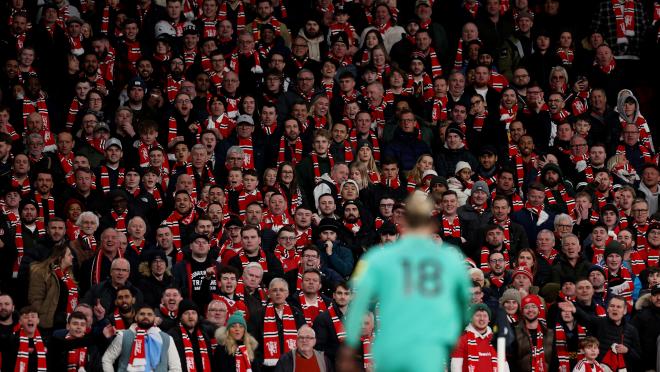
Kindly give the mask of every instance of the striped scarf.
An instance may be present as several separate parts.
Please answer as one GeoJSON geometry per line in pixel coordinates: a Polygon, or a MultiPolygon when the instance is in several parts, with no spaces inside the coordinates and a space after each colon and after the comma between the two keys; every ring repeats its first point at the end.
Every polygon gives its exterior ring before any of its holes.
{"type": "MultiPolygon", "coordinates": [[[[86,366],[88,349],[86,346],[74,349],[70,349],[67,354],[67,372],[73,372],[84,371],[86,366]]],[[[68,334],[65,338],[68,340],[73,340],[74,338],[68,334]]]]}
{"type": "MultiPolygon", "coordinates": [[[[529,334],[529,342],[531,350],[531,372],[545,372],[545,362],[544,351],[543,338],[544,338],[542,325],[540,320],[537,325],[536,334],[536,343],[534,343],[531,334],[529,334]]],[[[541,309],[538,310],[541,311],[541,309]]]]}
{"type": "MultiPolygon", "coordinates": [[[[371,129],[367,135],[369,141],[370,141],[373,154],[374,160],[379,161],[381,157],[381,153],[378,139],[375,133],[371,129]]],[[[357,150],[358,142],[358,136],[357,131],[354,127],[350,132],[349,139],[350,143],[353,150],[357,150]]]]}
{"type": "MultiPolygon", "coordinates": [[[[567,340],[566,334],[564,329],[558,321],[555,327],[555,345],[557,356],[559,363],[560,370],[566,371],[570,371],[570,353],[568,349],[567,340]]],[[[581,326],[580,324],[576,324],[577,331],[579,340],[582,341],[587,335],[585,327],[581,326]]],[[[584,355],[580,352],[578,355],[577,359],[581,359],[584,355]]],[[[576,359],[575,357],[572,359],[576,359]]]]}
{"type": "MultiPolygon", "coordinates": [[[[320,178],[322,174],[321,173],[319,164],[318,160],[318,156],[316,152],[314,150],[311,155],[311,157],[313,165],[313,169],[315,178],[320,178]]],[[[329,153],[326,154],[329,160],[330,164],[330,168],[331,170],[334,166],[334,160],[331,154],[329,153]]]]}
{"type": "Polygon", "coordinates": [[[248,205],[254,202],[260,203],[263,199],[261,193],[258,189],[251,191],[246,191],[245,188],[242,188],[238,196],[238,200],[239,216],[244,220],[246,216],[246,210],[248,205]]]}
{"type": "Polygon", "coordinates": [[[23,98],[22,107],[23,111],[22,115],[25,129],[27,126],[27,121],[29,114],[36,112],[42,117],[43,121],[43,130],[50,131],[50,125],[49,114],[44,94],[40,94],[35,101],[27,97],[23,98]]]}
{"type": "Polygon", "coordinates": [[[118,308],[116,308],[113,313],[114,327],[117,330],[122,330],[127,329],[126,324],[123,319],[120,313],[118,308]]]}
{"type": "MultiPolygon", "coordinates": [[[[243,1],[238,1],[236,27],[237,31],[241,31],[245,29],[246,23],[246,18],[243,1]]],[[[227,19],[227,8],[228,4],[226,3],[230,0],[225,0],[227,1],[222,1],[218,10],[218,20],[221,21],[227,19]]]]}
{"type": "Polygon", "coordinates": [[[497,354],[494,348],[490,345],[490,341],[493,336],[492,332],[485,337],[488,343],[488,351],[478,348],[477,338],[474,332],[470,331],[467,331],[467,365],[468,371],[476,371],[479,364],[479,360],[482,356],[486,358],[490,357],[491,365],[493,372],[497,372],[497,354]]]}
{"type": "Polygon", "coordinates": [[[124,178],[125,172],[124,168],[118,168],[118,174],[117,181],[115,185],[110,185],[109,169],[105,166],[100,166],[100,181],[103,193],[107,194],[113,189],[118,188],[124,185],[124,178]]]}
{"type": "Polygon", "coordinates": [[[328,309],[328,313],[332,321],[335,332],[338,339],[340,343],[344,343],[343,342],[346,336],[346,334],[342,320],[338,316],[334,303],[328,309]]]}
{"type": "Polygon", "coordinates": [[[67,130],[71,130],[75,121],[80,108],[81,108],[82,104],[78,98],[74,97],[69,107],[66,120],[66,128],[67,130]]]}
{"type": "MultiPolygon", "coordinates": [[[[653,157],[650,152],[649,149],[640,142],[639,141],[638,147],[642,157],[644,163],[653,163],[653,157]]],[[[615,155],[622,155],[626,157],[627,158],[626,150],[626,146],[622,144],[621,144],[617,146],[615,155]]]]}
{"type": "Polygon", "coordinates": [[[460,38],[459,39],[457,49],[454,62],[454,69],[459,70],[463,69],[463,41],[462,37],[460,38]]]}
{"type": "Polygon", "coordinates": [[[307,303],[306,297],[301,291],[298,298],[305,318],[306,323],[311,327],[315,319],[319,314],[328,310],[327,306],[320,296],[317,294],[317,305],[315,306],[307,303]]]}
{"type": "Polygon", "coordinates": [[[442,121],[447,120],[447,116],[448,114],[447,109],[447,105],[448,97],[440,97],[438,98],[434,98],[433,100],[431,112],[431,118],[433,122],[442,121]]]}
{"type": "Polygon", "coordinates": [[[575,199],[569,196],[565,189],[564,185],[560,183],[557,186],[557,190],[552,190],[546,186],[545,193],[546,199],[549,205],[556,205],[557,201],[555,197],[554,191],[558,191],[562,199],[565,203],[567,207],[568,214],[572,214],[575,207],[575,199]]]}
{"type": "Polygon", "coordinates": [[[275,366],[281,355],[281,348],[285,353],[296,348],[297,326],[290,306],[286,303],[282,305],[282,320],[283,336],[284,346],[280,345],[280,341],[279,332],[277,327],[275,306],[271,302],[266,306],[263,324],[263,335],[264,365],[269,366],[275,366]]]}
{"type": "Polygon", "coordinates": [[[146,344],[147,330],[140,327],[135,328],[135,338],[132,343],[131,352],[127,368],[128,371],[137,371],[144,370],[146,366],[146,344]]]}
{"type": "Polygon", "coordinates": [[[612,6],[615,17],[617,44],[627,43],[628,41],[627,37],[635,35],[635,4],[634,0],[624,0],[624,4],[620,4],[618,0],[612,0],[612,6]]]}
{"type": "MultiPolygon", "coordinates": [[[[233,52],[231,55],[229,65],[228,67],[232,70],[237,74],[239,74],[239,67],[250,67],[248,66],[239,66],[239,55],[238,51],[233,52]]],[[[249,53],[242,53],[246,58],[252,57],[254,60],[254,67],[260,67],[261,63],[259,54],[256,50],[249,53]]]]}
{"type": "Polygon", "coordinates": [[[32,339],[34,343],[34,351],[37,355],[37,371],[42,372],[47,372],[46,348],[40,334],[39,330],[35,329],[34,337],[30,338],[22,327],[19,332],[19,343],[18,352],[16,357],[15,372],[23,372],[28,371],[28,368],[30,356],[29,340],[32,339]]]}
{"type": "Polygon", "coordinates": [[[126,234],[127,232],[127,217],[128,211],[124,209],[123,213],[119,214],[113,210],[111,212],[111,216],[112,218],[115,222],[115,229],[119,232],[126,234]]]}
{"type": "Polygon", "coordinates": [[[456,215],[451,225],[447,218],[443,215],[442,220],[443,237],[447,237],[460,238],[461,236],[461,228],[460,219],[456,215]]]}
{"type": "Polygon", "coordinates": [[[363,367],[365,371],[369,371],[373,370],[372,363],[371,344],[373,340],[373,336],[362,336],[360,340],[361,341],[363,357],[363,367]]]}
{"type": "Polygon", "coordinates": [[[46,211],[49,219],[55,217],[55,201],[52,195],[49,195],[46,197],[43,196],[38,192],[34,194],[35,200],[39,206],[39,217],[43,220],[45,219],[46,211]],[[47,203],[47,208],[44,208],[43,203],[45,199],[47,203]]]}
{"type": "MultiPolygon", "coordinates": [[[[18,221],[15,227],[15,234],[16,258],[13,265],[12,272],[12,277],[17,278],[22,259],[24,255],[24,247],[23,226],[22,222],[18,221]]],[[[37,232],[39,238],[45,237],[45,231],[43,223],[44,222],[37,219],[35,223],[37,232]]]]}
{"type": "MultiPolygon", "coordinates": [[[[265,252],[261,249],[259,249],[259,258],[257,262],[260,264],[265,274],[268,272],[268,265],[265,252]]],[[[250,262],[248,257],[246,254],[244,249],[240,249],[242,250],[238,253],[239,260],[240,258],[242,268],[244,269],[250,262]]]]}
{"type": "MultiPolygon", "coordinates": [[[[480,264],[479,268],[486,274],[490,273],[490,268],[488,264],[489,263],[488,259],[491,252],[489,248],[484,246],[480,252],[480,264]]],[[[505,270],[509,270],[510,266],[510,259],[508,249],[504,245],[501,253],[503,254],[505,262],[505,270]]]]}
{"type": "Polygon", "coordinates": [[[631,252],[631,261],[633,274],[637,276],[648,267],[657,267],[660,262],[660,249],[648,246],[648,247],[631,252]]]}
{"type": "Polygon", "coordinates": [[[198,328],[195,332],[198,340],[198,347],[202,364],[198,367],[195,362],[195,358],[193,346],[187,331],[181,324],[180,329],[182,338],[182,342],[184,350],[185,363],[188,371],[191,372],[204,371],[208,371],[211,365],[207,347],[205,339],[202,333],[198,328]]]}
{"type": "Polygon", "coordinates": [[[248,169],[255,169],[254,158],[254,154],[252,138],[238,138],[238,145],[242,150],[244,154],[243,168],[248,169]]]}
{"type": "Polygon", "coordinates": [[[246,345],[238,345],[236,351],[234,355],[235,359],[236,372],[250,372],[252,371],[251,367],[251,363],[249,359],[249,354],[248,354],[246,345]]]}
{"type": "Polygon", "coordinates": [[[288,249],[278,244],[274,250],[274,254],[277,259],[282,263],[283,269],[285,273],[294,270],[300,266],[300,257],[295,248],[293,249],[288,249]]]}
{"type": "Polygon", "coordinates": [[[167,98],[171,104],[172,103],[173,103],[176,97],[176,96],[180,89],[181,85],[185,79],[182,76],[179,80],[175,80],[171,74],[167,75],[165,90],[166,90],[167,98]]]}
{"type": "Polygon", "coordinates": [[[180,224],[189,225],[196,220],[196,214],[194,209],[186,216],[181,215],[178,211],[174,210],[163,223],[169,227],[170,227],[172,233],[173,241],[175,248],[180,249],[182,244],[181,239],[181,233],[180,224]]]}
{"type": "Polygon", "coordinates": [[[574,58],[574,52],[572,48],[558,48],[556,52],[557,56],[561,61],[562,65],[572,65],[574,58]]]}
{"type": "Polygon", "coordinates": [[[59,281],[66,286],[67,290],[67,304],[66,308],[67,316],[71,314],[74,310],[78,303],[78,288],[73,278],[69,275],[69,271],[63,271],[59,265],[54,265],[53,270],[59,281]]]}
{"type": "Polygon", "coordinates": [[[299,137],[296,138],[293,146],[291,146],[288,139],[283,136],[281,136],[278,154],[277,166],[279,167],[281,163],[286,160],[286,152],[288,151],[290,154],[291,164],[295,167],[296,164],[300,162],[302,158],[303,146],[301,138],[299,137]]]}

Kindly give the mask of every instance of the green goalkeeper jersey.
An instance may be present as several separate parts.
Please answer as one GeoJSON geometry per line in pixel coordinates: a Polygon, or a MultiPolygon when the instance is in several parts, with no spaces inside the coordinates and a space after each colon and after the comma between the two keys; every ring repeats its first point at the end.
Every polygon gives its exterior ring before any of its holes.
{"type": "Polygon", "coordinates": [[[396,353],[406,360],[411,361],[410,351],[414,350],[414,345],[426,345],[447,348],[452,347],[469,320],[468,307],[470,300],[470,284],[463,255],[454,247],[446,244],[439,244],[432,240],[430,236],[414,235],[404,235],[397,241],[366,253],[357,265],[351,281],[355,296],[349,307],[346,320],[347,344],[356,348],[360,341],[361,330],[364,317],[374,301],[378,302],[378,327],[373,347],[374,362],[378,365],[380,356],[396,353]]]}

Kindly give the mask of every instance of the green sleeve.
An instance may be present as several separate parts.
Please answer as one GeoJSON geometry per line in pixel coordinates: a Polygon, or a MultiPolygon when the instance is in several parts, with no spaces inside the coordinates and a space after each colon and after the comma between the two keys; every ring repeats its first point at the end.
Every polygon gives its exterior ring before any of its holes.
{"type": "Polygon", "coordinates": [[[467,310],[471,303],[471,290],[472,284],[466,271],[464,261],[462,258],[462,254],[457,251],[455,257],[458,257],[455,267],[459,270],[463,270],[464,275],[460,275],[460,276],[456,290],[457,292],[455,296],[457,300],[461,307],[460,308],[466,309],[463,313],[462,325],[465,326],[470,322],[471,317],[467,310]]]}
{"type": "Polygon", "coordinates": [[[368,260],[363,259],[358,262],[351,280],[351,285],[355,294],[348,308],[348,312],[345,323],[345,328],[347,335],[345,342],[348,346],[355,348],[358,344],[361,336],[363,320],[368,310],[372,300],[376,292],[376,286],[378,282],[376,272],[372,265],[368,264],[368,260]]]}

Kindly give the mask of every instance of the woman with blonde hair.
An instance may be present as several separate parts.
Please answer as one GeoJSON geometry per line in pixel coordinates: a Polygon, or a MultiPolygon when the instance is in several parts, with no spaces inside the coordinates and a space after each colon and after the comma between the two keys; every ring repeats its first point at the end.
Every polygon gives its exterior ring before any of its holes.
{"type": "Polygon", "coordinates": [[[428,154],[423,154],[418,157],[415,166],[408,174],[407,181],[407,189],[409,193],[413,192],[420,183],[421,185],[424,172],[428,170],[434,170],[434,161],[432,155],[428,154]]]}
{"type": "Polygon", "coordinates": [[[330,130],[332,127],[332,120],[329,109],[330,103],[329,98],[325,95],[318,95],[311,101],[308,112],[307,126],[307,130],[311,129],[312,130],[323,129],[330,130]]]}
{"type": "Polygon", "coordinates": [[[353,162],[349,168],[349,178],[356,182],[360,191],[364,189],[369,187],[371,184],[368,173],[369,173],[365,165],[357,163],[358,162],[353,162]]]}
{"type": "Polygon", "coordinates": [[[28,293],[28,302],[39,311],[40,327],[44,329],[61,329],[66,326],[68,315],[72,313],[78,302],[79,294],[78,285],[75,281],[72,270],[73,256],[71,249],[65,245],[55,245],[51,254],[45,261],[32,263],[30,267],[30,275],[28,293]],[[62,293],[66,293],[67,301],[62,301],[62,293]]]}
{"type": "Polygon", "coordinates": [[[374,150],[372,147],[372,145],[367,142],[362,142],[357,150],[356,158],[357,159],[353,162],[365,166],[368,172],[368,177],[371,183],[376,183],[380,182],[380,174],[381,172],[377,165],[376,160],[374,156],[374,150]]]}
{"type": "Polygon", "coordinates": [[[226,327],[221,327],[216,330],[215,335],[218,345],[214,357],[217,370],[222,371],[234,371],[239,370],[238,366],[243,371],[248,370],[258,371],[261,363],[255,360],[255,352],[259,343],[254,337],[248,333],[245,319],[242,311],[237,311],[227,320],[226,327]]]}

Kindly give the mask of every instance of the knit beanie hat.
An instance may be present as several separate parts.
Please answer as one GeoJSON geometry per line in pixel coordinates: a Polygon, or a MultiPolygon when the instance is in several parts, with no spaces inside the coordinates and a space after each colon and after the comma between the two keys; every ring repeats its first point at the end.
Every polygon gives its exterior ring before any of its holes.
{"type": "Polygon", "coordinates": [[[241,324],[245,329],[246,327],[246,322],[244,318],[244,314],[243,311],[235,311],[229,318],[226,325],[227,329],[231,328],[232,325],[237,324],[241,324]]]}
{"type": "Polygon", "coordinates": [[[508,288],[502,295],[499,300],[500,305],[503,305],[506,301],[511,300],[515,300],[518,304],[519,308],[521,304],[521,296],[520,292],[516,289],[512,288],[508,288]]]}

